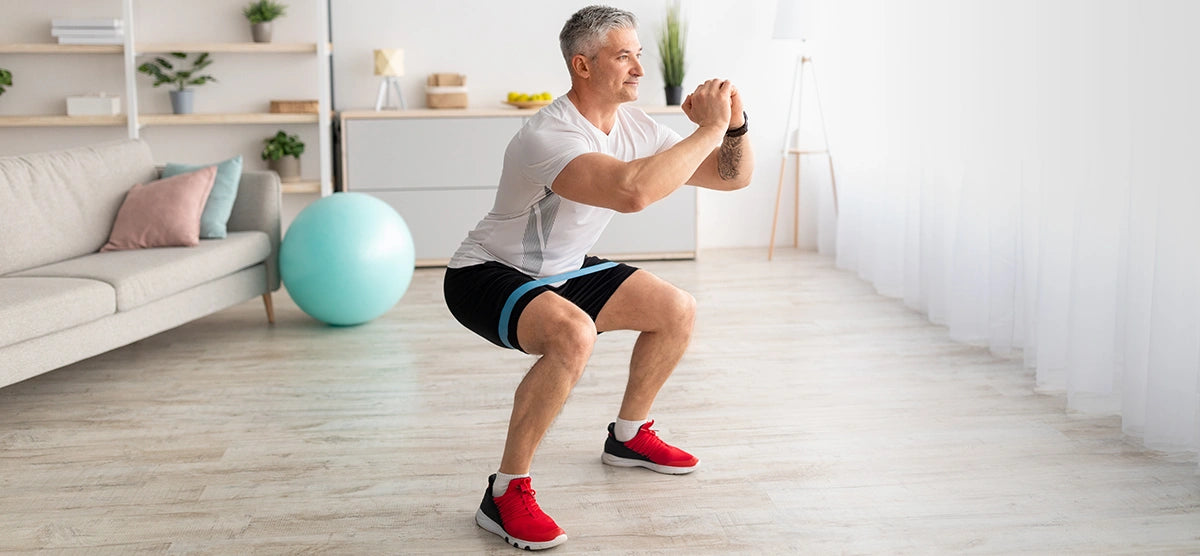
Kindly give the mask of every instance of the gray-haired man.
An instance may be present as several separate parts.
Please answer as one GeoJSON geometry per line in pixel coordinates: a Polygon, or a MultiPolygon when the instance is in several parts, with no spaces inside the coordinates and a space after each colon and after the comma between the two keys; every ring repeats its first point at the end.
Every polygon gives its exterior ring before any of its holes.
{"type": "Polygon", "coordinates": [[[654,400],[686,350],[692,331],[696,302],[690,294],[645,271],[586,255],[615,212],[636,212],[686,184],[719,190],[737,190],[750,183],[753,162],[741,97],[729,81],[713,79],[702,83],[684,102],[681,109],[699,127],[686,139],[625,103],[636,100],[643,69],[634,15],[606,6],[589,6],[574,14],[563,27],[559,40],[571,75],[571,90],[529,119],[507,147],[495,206],[468,236],[449,263],[444,286],[448,307],[462,324],[497,345],[540,356],[517,388],[499,472],[491,476],[475,521],[519,548],[544,549],[566,542],[566,534],[535,502],[529,472],[534,452],[584,370],[599,332],[614,330],[641,331],[632,354],[626,390],[616,421],[611,424],[601,460],[608,465],[647,468],[670,475],[692,472],[700,460],[660,440],[647,419],[654,400]]]}

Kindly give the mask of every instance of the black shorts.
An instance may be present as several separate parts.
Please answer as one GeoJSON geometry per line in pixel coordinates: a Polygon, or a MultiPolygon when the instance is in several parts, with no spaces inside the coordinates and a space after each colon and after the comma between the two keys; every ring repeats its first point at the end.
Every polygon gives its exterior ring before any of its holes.
{"type": "Polygon", "coordinates": [[[595,321],[603,307],[623,282],[638,269],[622,263],[613,263],[597,257],[587,256],[582,268],[605,264],[616,265],[609,268],[569,279],[559,286],[539,285],[510,300],[517,291],[536,279],[501,263],[491,262],[455,269],[448,267],[444,280],[444,294],[447,305],[454,317],[464,326],[500,347],[509,347],[501,337],[500,324],[507,317],[506,336],[511,347],[523,351],[517,339],[517,324],[523,310],[533,298],[545,291],[552,291],[570,301],[588,314],[595,321]]]}

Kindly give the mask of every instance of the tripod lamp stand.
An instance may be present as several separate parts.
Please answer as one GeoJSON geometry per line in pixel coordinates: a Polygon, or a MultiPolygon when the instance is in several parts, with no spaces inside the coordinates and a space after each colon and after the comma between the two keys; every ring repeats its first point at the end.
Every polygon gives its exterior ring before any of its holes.
{"type": "MultiPolygon", "coordinates": [[[[782,143],[780,171],[767,260],[773,259],[773,254],[784,180],[789,157],[795,157],[793,247],[799,247],[801,161],[805,156],[824,155],[828,160],[835,214],[838,210],[836,182],[832,157],[830,152],[814,63],[812,58],[801,53],[797,56],[784,139],[782,143]],[[802,97],[804,90],[804,75],[806,71],[811,73],[821,125],[821,146],[801,146],[798,138],[796,146],[792,144],[792,137],[799,135],[803,122],[802,97]],[[791,125],[793,110],[797,111],[795,125],[791,125]]],[[[798,0],[779,0],[777,4],[776,22],[774,38],[790,40],[799,39],[802,44],[806,40],[804,26],[809,19],[804,12],[805,3],[798,0]]]]}
{"type": "Polygon", "coordinates": [[[379,86],[375,108],[375,112],[384,109],[397,109],[396,105],[392,103],[391,93],[395,93],[399,103],[399,109],[406,109],[398,78],[404,74],[403,49],[375,49],[374,54],[374,74],[383,77],[379,86]]]}

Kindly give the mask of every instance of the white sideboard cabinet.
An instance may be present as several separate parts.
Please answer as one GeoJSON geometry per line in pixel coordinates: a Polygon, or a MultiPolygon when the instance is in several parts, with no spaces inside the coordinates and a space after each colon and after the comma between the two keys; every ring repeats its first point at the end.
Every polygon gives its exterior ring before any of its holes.
{"type": "MultiPolygon", "coordinates": [[[[426,109],[401,111],[344,111],[339,114],[341,190],[369,193],[389,203],[403,216],[413,236],[419,266],[444,265],[470,230],[491,209],[503,163],[503,155],[509,141],[533,112],[521,110],[442,110],[426,109]]],[[[694,258],[696,249],[696,189],[686,186],[637,214],[616,214],[592,254],[623,260],[680,258],[694,258]]],[[[695,127],[678,108],[644,108],[651,116],[687,136],[695,127]]]]}

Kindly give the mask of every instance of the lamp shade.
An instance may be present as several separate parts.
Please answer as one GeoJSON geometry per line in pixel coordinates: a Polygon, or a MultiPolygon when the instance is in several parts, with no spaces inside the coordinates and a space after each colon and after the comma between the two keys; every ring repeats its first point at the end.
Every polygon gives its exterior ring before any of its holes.
{"type": "Polygon", "coordinates": [[[777,0],[777,5],[773,38],[789,40],[808,40],[812,22],[812,11],[811,2],[807,0],[777,0]]]}
{"type": "Polygon", "coordinates": [[[404,76],[404,70],[403,49],[376,49],[374,52],[374,71],[375,75],[384,76],[404,76]]]}

